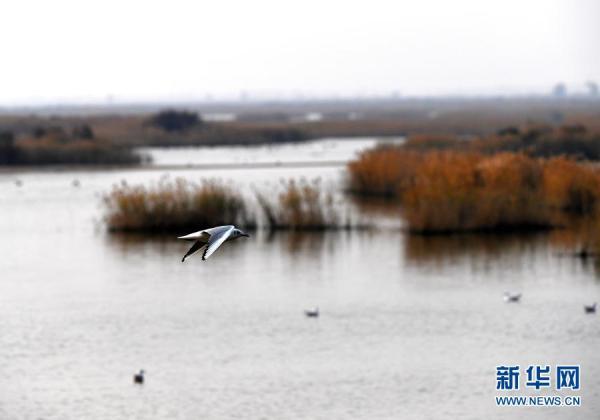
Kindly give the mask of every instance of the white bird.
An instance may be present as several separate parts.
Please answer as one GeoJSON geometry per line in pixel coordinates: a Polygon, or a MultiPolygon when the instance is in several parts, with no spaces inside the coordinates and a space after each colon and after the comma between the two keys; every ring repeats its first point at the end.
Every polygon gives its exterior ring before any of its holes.
{"type": "Polygon", "coordinates": [[[249,237],[249,235],[232,225],[227,225],[207,229],[195,232],[178,238],[188,241],[193,241],[195,242],[182,259],[183,263],[186,258],[199,250],[206,245],[206,248],[202,256],[202,260],[205,260],[211,256],[224,242],[236,239],[240,237],[249,237]]]}
{"type": "Polygon", "coordinates": [[[522,294],[520,293],[512,294],[508,291],[504,293],[504,298],[505,302],[519,302],[521,298],[522,294]]]}
{"type": "Polygon", "coordinates": [[[320,308],[316,307],[311,309],[306,309],[304,312],[307,317],[319,317],[319,309],[320,308]]]}

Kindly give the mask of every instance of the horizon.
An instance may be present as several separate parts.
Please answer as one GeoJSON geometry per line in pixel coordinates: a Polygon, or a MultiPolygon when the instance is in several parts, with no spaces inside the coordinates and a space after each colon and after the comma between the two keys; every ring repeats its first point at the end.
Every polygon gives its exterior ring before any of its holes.
{"type": "Polygon", "coordinates": [[[35,106],[53,104],[89,104],[285,100],[337,97],[349,98],[385,96],[410,97],[548,95],[557,83],[565,83],[569,93],[585,93],[588,80],[600,84],[600,60],[594,45],[600,34],[593,17],[600,15],[600,4],[591,0],[530,1],[523,4],[515,0],[482,4],[472,0],[463,0],[449,4],[430,2],[403,4],[385,1],[347,3],[335,0],[324,4],[312,1],[290,10],[272,0],[226,5],[178,0],[166,7],[159,3],[130,2],[123,6],[114,0],[81,4],[65,0],[47,4],[30,0],[4,6],[5,23],[0,30],[0,37],[13,41],[5,44],[3,73],[0,79],[0,107],[35,106]]]}
{"type": "Polygon", "coordinates": [[[600,94],[593,95],[588,92],[582,91],[570,92],[563,96],[556,96],[550,92],[511,94],[494,93],[486,94],[460,94],[416,95],[406,96],[390,94],[354,96],[333,95],[295,96],[269,96],[261,97],[248,95],[243,98],[237,97],[218,97],[190,99],[123,100],[119,101],[115,99],[102,101],[88,100],[62,100],[34,103],[0,104],[0,113],[18,113],[28,111],[41,111],[89,109],[97,109],[102,110],[135,108],[153,110],[171,108],[204,108],[217,107],[250,108],[277,104],[286,105],[304,105],[337,104],[343,105],[358,104],[394,104],[403,105],[417,102],[428,103],[458,103],[507,101],[524,102],[532,101],[537,102],[562,103],[564,104],[577,102],[588,103],[600,103],[600,94]]]}

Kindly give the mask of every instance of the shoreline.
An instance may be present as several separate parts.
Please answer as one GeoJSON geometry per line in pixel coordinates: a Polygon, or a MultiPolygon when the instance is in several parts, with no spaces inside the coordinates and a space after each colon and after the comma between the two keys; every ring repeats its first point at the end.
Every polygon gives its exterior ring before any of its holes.
{"type": "Polygon", "coordinates": [[[298,168],[343,167],[349,162],[340,160],[335,160],[331,161],[311,161],[269,162],[239,163],[190,164],[178,165],[174,164],[150,165],[55,165],[0,166],[0,174],[40,172],[93,172],[116,171],[163,171],[167,170],[171,171],[186,170],[218,170],[222,169],[229,170],[260,169],[298,168]]]}

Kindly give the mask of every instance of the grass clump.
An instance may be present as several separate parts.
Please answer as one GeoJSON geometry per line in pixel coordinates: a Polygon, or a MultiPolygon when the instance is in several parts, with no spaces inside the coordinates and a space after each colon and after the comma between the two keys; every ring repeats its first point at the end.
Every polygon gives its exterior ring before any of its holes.
{"type": "Polygon", "coordinates": [[[290,180],[285,183],[283,191],[278,196],[275,202],[271,201],[262,194],[257,194],[258,203],[265,216],[265,227],[272,230],[321,230],[336,229],[347,227],[344,223],[340,222],[340,215],[335,206],[332,194],[324,191],[319,180],[311,182],[290,180]]]}
{"type": "Polygon", "coordinates": [[[350,223],[344,223],[331,194],[326,192],[318,179],[311,182],[290,180],[285,182],[283,190],[272,199],[260,193],[256,194],[258,206],[246,197],[232,188],[216,181],[206,181],[200,184],[195,184],[179,178],[174,181],[164,179],[154,186],[148,187],[141,185],[131,186],[124,182],[113,187],[111,191],[103,197],[106,210],[105,221],[110,232],[172,233],[179,234],[225,224],[239,224],[249,228],[258,227],[257,221],[261,220],[261,227],[272,230],[317,231],[322,230],[351,228],[350,223]],[[262,212],[263,218],[256,217],[258,212],[262,212]]]}
{"type": "Polygon", "coordinates": [[[255,224],[247,209],[245,202],[239,193],[225,185],[216,181],[206,181],[198,185],[179,178],[174,181],[162,180],[152,187],[138,186],[131,186],[124,182],[113,187],[112,191],[104,196],[104,202],[107,209],[106,221],[109,231],[119,231],[161,233],[188,233],[193,230],[234,223],[239,223],[247,226],[255,224]]]}
{"type": "Polygon", "coordinates": [[[390,198],[397,197],[414,182],[414,176],[416,168],[421,162],[424,156],[420,153],[405,150],[396,146],[379,146],[364,152],[355,160],[348,164],[348,182],[347,189],[354,194],[390,198]]]}
{"type": "Polygon", "coordinates": [[[0,132],[0,165],[48,165],[65,164],[88,165],[123,164],[137,164],[142,162],[143,157],[136,153],[130,148],[115,144],[103,138],[96,138],[89,125],[75,126],[70,133],[59,127],[53,127],[49,129],[37,128],[33,135],[18,138],[10,131],[0,132]]]}
{"type": "Polygon", "coordinates": [[[600,172],[591,166],[565,157],[557,157],[549,159],[535,158],[522,153],[503,152],[492,155],[465,150],[427,151],[417,152],[399,147],[387,148],[377,148],[362,154],[358,160],[349,164],[349,189],[364,195],[370,194],[398,198],[410,230],[422,233],[445,233],[467,231],[498,231],[539,229],[563,225],[570,216],[596,216],[600,206],[600,172]]]}
{"type": "Polygon", "coordinates": [[[554,208],[572,214],[579,216],[587,216],[596,214],[600,206],[600,174],[597,168],[575,162],[564,157],[549,159],[544,165],[544,184],[545,194],[548,204],[554,208]]]}
{"type": "Polygon", "coordinates": [[[405,216],[411,230],[424,233],[437,232],[517,230],[541,228],[552,226],[552,218],[544,199],[543,169],[540,163],[522,155],[512,154],[502,154],[491,157],[484,157],[480,155],[445,152],[435,152],[426,156],[423,164],[418,167],[415,174],[416,181],[414,185],[405,191],[402,199],[405,211],[405,216]]]}

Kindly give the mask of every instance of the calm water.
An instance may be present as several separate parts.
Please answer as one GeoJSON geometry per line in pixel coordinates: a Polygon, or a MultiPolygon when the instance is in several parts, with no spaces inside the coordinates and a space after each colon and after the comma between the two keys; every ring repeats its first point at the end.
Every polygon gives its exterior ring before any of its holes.
{"type": "MultiPolygon", "coordinates": [[[[557,255],[563,241],[560,233],[520,237],[465,236],[450,238],[406,237],[399,229],[302,235],[261,233],[226,245],[205,263],[195,255],[183,264],[179,261],[188,244],[171,239],[107,235],[102,228],[100,195],[121,179],[147,183],[156,182],[163,172],[137,170],[125,171],[0,173],[0,419],[13,419],[427,419],[436,418],[547,419],[596,418],[600,408],[600,315],[584,315],[582,304],[600,299],[600,282],[594,265],[557,255]],[[579,363],[582,370],[582,408],[495,408],[495,366],[502,363],[521,364],[579,363]],[[501,294],[507,289],[524,293],[521,304],[504,304],[501,294]],[[142,387],[132,385],[131,374],[142,367],[147,371],[147,383],[142,387]],[[304,318],[302,309],[318,305],[322,311],[319,319],[304,318]],[[81,182],[79,189],[70,185],[75,178],[81,182]],[[17,177],[24,183],[20,188],[13,183],[17,177]]],[[[279,178],[318,176],[334,186],[342,182],[341,168],[325,168],[216,171],[173,171],[169,176],[220,177],[242,186],[261,186],[279,178]]],[[[188,151],[188,158],[197,163],[209,150],[188,151]]]]}
{"type": "Polygon", "coordinates": [[[165,149],[155,148],[141,148],[140,151],[153,156],[153,163],[159,165],[171,165],[236,164],[277,163],[284,164],[294,162],[334,162],[347,161],[355,157],[356,152],[370,148],[383,141],[387,143],[395,143],[402,142],[403,138],[388,138],[384,140],[380,140],[373,138],[355,138],[342,140],[334,138],[327,138],[322,140],[306,142],[301,144],[263,145],[250,148],[241,146],[202,148],[200,153],[198,148],[192,147],[185,147],[165,149]]]}

